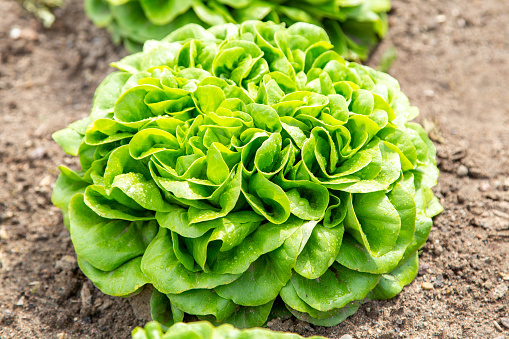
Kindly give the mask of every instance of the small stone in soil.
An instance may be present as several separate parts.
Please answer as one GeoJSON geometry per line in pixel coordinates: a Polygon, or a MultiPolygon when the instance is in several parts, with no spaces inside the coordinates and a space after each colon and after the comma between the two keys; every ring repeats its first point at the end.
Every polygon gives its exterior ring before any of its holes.
{"type": "Polygon", "coordinates": [[[492,186],[488,183],[483,183],[479,185],[479,189],[481,192],[485,192],[489,190],[491,187],[492,186]]]}
{"type": "Polygon", "coordinates": [[[10,35],[9,33],[10,38],[15,40],[20,38],[21,33],[21,29],[16,27],[17,28],[12,28],[10,31],[10,35]]]}
{"type": "Polygon", "coordinates": [[[0,229],[0,240],[8,240],[9,238],[9,237],[5,229],[0,229]]]}
{"type": "Polygon", "coordinates": [[[500,324],[506,328],[509,329],[509,319],[508,317],[504,317],[500,319],[500,324]]]}
{"type": "Polygon", "coordinates": [[[432,97],[436,94],[435,93],[432,89],[427,89],[423,91],[423,94],[427,97],[432,97]]]}
{"type": "Polygon", "coordinates": [[[469,171],[469,169],[464,165],[460,165],[458,168],[456,173],[458,177],[464,177],[468,175],[469,171]]]}
{"type": "Polygon", "coordinates": [[[15,304],[15,306],[19,306],[19,307],[23,306],[24,302],[24,297],[22,296],[15,304]]]}
{"type": "Polygon", "coordinates": [[[351,336],[352,335],[346,334],[342,336],[338,339],[353,339],[353,337],[351,336]]]}
{"type": "Polygon", "coordinates": [[[436,22],[439,23],[443,23],[447,21],[447,19],[446,15],[440,14],[435,17],[436,22]]]}
{"type": "Polygon", "coordinates": [[[37,148],[36,148],[29,153],[29,158],[33,160],[39,160],[45,157],[47,153],[47,152],[44,148],[40,147],[39,147],[37,148]]]}
{"type": "Polygon", "coordinates": [[[434,288],[432,283],[428,282],[423,282],[422,284],[422,288],[425,290],[433,290],[434,288]]]}
{"type": "Polygon", "coordinates": [[[495,321],[493,321],[493,324],[496,329],[502,332],[503,330],[501,326],[495,321]]]}
{"type": "Polygon", "coordinates": [[[49,175],[46,176],[40,181],[39,186],[45,187],[50,186],[50,185],[52,181],[52,177],[49,175]]]}

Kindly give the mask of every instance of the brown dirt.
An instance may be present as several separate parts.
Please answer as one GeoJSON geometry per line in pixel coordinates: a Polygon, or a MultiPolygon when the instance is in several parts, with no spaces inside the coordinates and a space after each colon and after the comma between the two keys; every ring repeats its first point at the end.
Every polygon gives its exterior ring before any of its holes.
{"type": "MultiPolygon", "coordinates": [[[[500,318],[509,316],[509,281],[502,280],[509,274],[509,149],[509,94],[509,6],[502,0],[438,1],[394,0],[390,33],[369,63],[376,66],[384,50],[394,44],[399,55],[390,72],[400,81],[403,89],[421,110],[421,121],[428,125],[437,144],[441,174],[436,192],[446,210],[437,218],[429,240],[423,250],[419,277],[393,300],[367,302],[355,315],[333,328],[314,327],[294,320],[272,321],[270,328],[335,338],[347,333],[358,338],[508,338],[509,330],[500,325],[500,318]],[[422,282],[434,283],[434,290],[423,290],[422,282]]],[[[64,155],[49,134],[88,114],[95,88],[110,70],[108,64],[124,55],[124,49],[111,45],[107,32],[96,29],[84,16],[80,0],[69,0],[64,8],[56,12],[57,19],[51,30],[45,30],[13,0],[0,0],[0,193],[0,338],[128,338],[131,328],[140,324],[126,300],[105,296],[89,283],[77,267],[69,235],[63,226],[60,213],[49,201],[59,164],[75,165],[75,159],[64,155]],[[9,37],[12,28],[21,28],[21,37],[16,40],[9,37]]]]}

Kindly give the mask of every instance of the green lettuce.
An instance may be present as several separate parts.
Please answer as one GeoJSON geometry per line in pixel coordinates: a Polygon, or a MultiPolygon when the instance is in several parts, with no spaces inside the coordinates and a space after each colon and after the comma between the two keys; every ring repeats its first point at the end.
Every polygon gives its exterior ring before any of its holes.
{"type": "MultiPolygon", "coordinates": [[[[144,328],[138,327],[133,330],[132,335],[132,339],[180,339],[184,338],[195,339],[285,339],[304,339],[300,336],[292,333],[275,332],[267,329],[258,328],[239,330],[230,325],[226,324],[216,327],[205,321],[186,324],[184,323],[177,323],[173,325],[165,332],[157,322],[150,322],[146,324],[144,328]]],[[[318,336],[313,336],[308,339],[325,339],[324,337],[318,336]]]]}
{"type": "Polygon", "coordinates": [[[160,41],[147,41],[142,52],[127,57],[113,64],[119,71],[108,75],[96,91],[90,116],[53,135],[66,152],[78,156],[82,168],[78,172],[62,166],[51,201],[62,210],[82,270],[104,294],[127,297],[147,285],[154,286],[151,304],[153,318],[165,326],[181,321],[186,313],[217,323],[229,323],[241,328],[264,325],[276,301],[297,318],[319,325],[333,326],[355,312],[364,298],[381,299],[393,297],[415,278],[418,266],[417,252],[427,240],[433,217],[443,210],[430,188],[436,185],[438,173],[435,161],[435,148],[420,125],[410,122],[418,113],[391,76],[345,60],[335,51],[323,28],[301,22],[291,26],[250,20],[238,26],[229,24],[205,28],[192,24],[179,29],[160,41]]]}
{"type": "Polygon", "coordinates": [[[367,59],[370,51],[386,33],[388,28],[387,13],[391,7],[390,0],[290,0],[267,1],[253,0],[114,0],[83,0],[86,13],[98,27],[107,27],[116,43],[122,42],[130,52],[139,51],[146,40],[153,39],[161,39],[178,28],[190,23],[195,23],[206,28],[219,24],[240,23],[250,20],[271,21],[291,25],[297,22],[305,22],[323,27],[329,35],[334,45],[334,50],[349,60],[367,59]]]}

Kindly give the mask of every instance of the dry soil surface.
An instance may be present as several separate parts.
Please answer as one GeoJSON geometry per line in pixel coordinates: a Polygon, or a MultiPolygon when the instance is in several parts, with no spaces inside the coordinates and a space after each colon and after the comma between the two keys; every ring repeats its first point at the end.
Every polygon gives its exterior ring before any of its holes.
{"type": "MultiPolygon", "coordinates": [[[[369,64],[376,66],[383,52],[394,45],[399,55],[389,72],[400,81],[404,91],[421,111],[420,122],[425,123],[437,145],[441,174],[436,191],[446,211],[436,218],[430,238],[422,252],[419,277],[393,300],[366,302],[357,313],[333,328],[316,327],[291,319],[270,321],[269,328],[339,339],[345,333],[357,338],[509,338],[509,328],[504,326],[504,317],[509,317],[509,83],[509,4],[504,0],[393,0],[389,35],[374,54],[369,64]],[[422,288],[425,282],[433,284],[433,289],[422,288]]],[[[75,159],[65,155],[51,139],[51,133],[88,114],[94,90],[110,69],[108,64],[125,55],[124,49],[111,45],[107,32],[95,28],[84,16],[81,0],[68,0],[64,8],[56,11],[56,22],[49,31],[43,28],[13,0],[0,0],[0,338],[129,338],[131,329],[141,323],[126,300],[105,296],[90,283],[78,269],[69,234],[63,226],[60,211],[51,205],[50,197],[59,164],[75,165],[75,159]],[[14,40],[9,33],[18,27],[20,36],[14,40]]]]}

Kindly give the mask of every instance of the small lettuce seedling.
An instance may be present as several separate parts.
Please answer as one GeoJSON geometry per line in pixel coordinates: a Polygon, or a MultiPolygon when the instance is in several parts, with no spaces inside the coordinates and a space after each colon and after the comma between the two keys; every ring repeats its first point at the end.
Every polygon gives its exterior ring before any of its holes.
{"type": "Polygon", "coordinates": [[[67,153],[79,156],[80,172],[62,166],[53,194],[52,202],[62,209],[83,273],[106,294],[126,297],[148,284],[153,285],[152,310],[154,318],[167,326],[182,320],[185,312],[218,323],[228,322],[240,328],[264,325],[277,297],[281,299],[288,311],[298,318],[317,325],[334,326],[356,311],[363,298],[380,299],[393,297],[416,277],[418,266],[417,250],[426,242],[434,216],[443,210],[430,188],[436,185],[438,173],[435,161],[435,147],[419,124],[408,122],[419,114],[401,91],[395,78],[359,64],[347,62],[336,52],[323,28],[300,22],[287,28],[273,23],[249,21],[240,25],[226,24],[206,29],[193,24],[182,27],[161,41],[147,41],[142,51],[113,64],[119,71],[108,75],[96,91],[90,116],[53,135],[67,153]]]}

